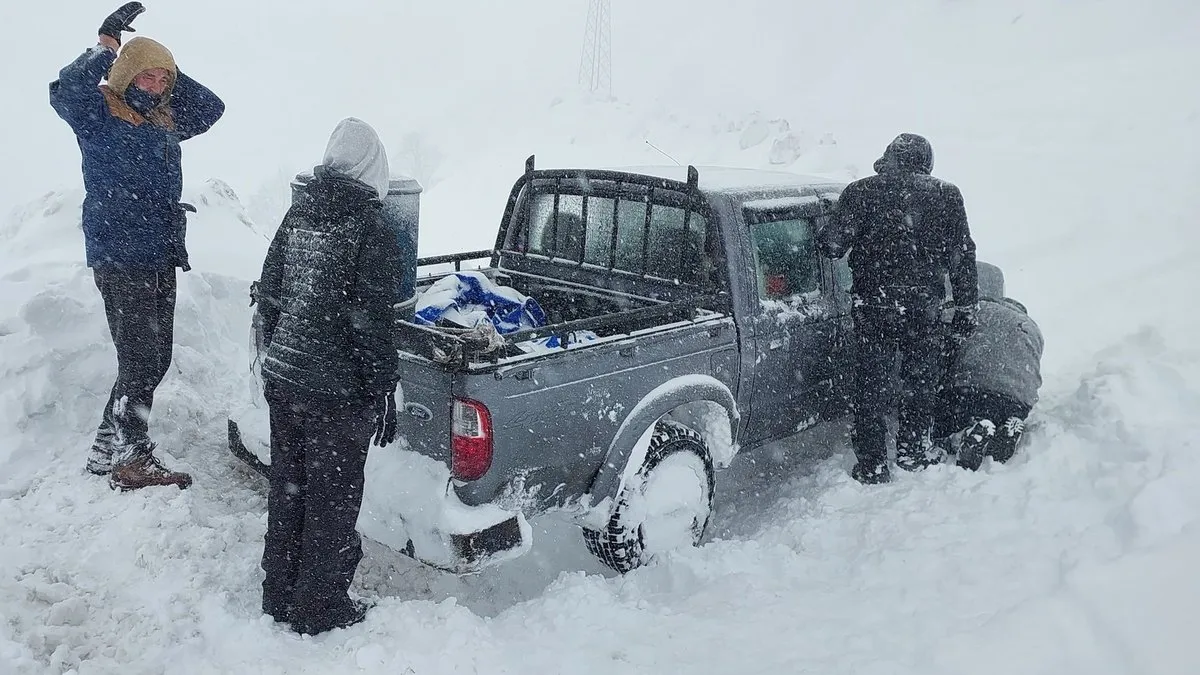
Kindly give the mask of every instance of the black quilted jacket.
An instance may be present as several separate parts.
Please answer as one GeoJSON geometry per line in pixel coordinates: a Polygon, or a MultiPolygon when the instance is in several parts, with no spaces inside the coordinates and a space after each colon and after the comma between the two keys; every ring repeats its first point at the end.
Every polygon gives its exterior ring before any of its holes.
{"type": "Polygon", "coordinates": [[[400,250],[397,239],[382,219],[382,204],[367,186],[318,167],[316,178],[307,185],[308,197],[289,209],[270,246],[260,279],[258,295],[266,355],[261,366],[268,396],[305,400],[367,400],[394,391],[397,381],[398,356],[394,341],[394,306],[399,303],[400,250]]]}

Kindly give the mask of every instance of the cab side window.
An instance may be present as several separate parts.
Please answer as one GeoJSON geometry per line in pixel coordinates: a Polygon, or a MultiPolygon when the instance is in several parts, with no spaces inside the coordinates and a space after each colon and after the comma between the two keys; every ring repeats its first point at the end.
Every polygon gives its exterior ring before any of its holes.
{"type": "Polygon", "coordinates": [[[806,218],[786,217],[773,220],[771,214],[747,214],[750,227],[754,263],[760,300],[788,300],[814,296],[820,293],[821,269],[815,239],[816,227],[812,220],[806,218]]]}

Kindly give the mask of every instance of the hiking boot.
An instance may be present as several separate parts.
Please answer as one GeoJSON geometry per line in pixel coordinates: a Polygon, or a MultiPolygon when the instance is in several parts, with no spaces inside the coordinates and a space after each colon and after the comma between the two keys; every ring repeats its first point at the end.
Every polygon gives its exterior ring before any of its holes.
{"type": "Polygon", "coordinates": [[[1019,417],[1010,417],[997,429],[987,448],[987,452],[998,462],[1003,463],[1011,459],[1021,438],[1025,428],[1025,420],[1019,417]]]}
{"type": "Polygon", "coordinates": [[[960,444],[957,462],[958,466],[971,471],[975,471],[979,469],[984,458],[988,453],[988,446],[995,433],[995,425],[988,420],[978,420],[973,425],[963,432],[960,444]]]}
{"type": "Polygon", "coordinates": [[[114,463],[109,479],[110,487],[115,490],[128,491],[147,487],[175,485],[182,489],[188,488],[193,481],[188,473],[170,471],[153,454],[154,444],[145,443],[136,449],[131,458],[114,463]]]}
{"type": "Polygon", "coordinates": [[[851,477],[855,480],[865,485],[873,485],[886,483],[890,481],[890,471],[886,462],[869,462],[865,463],[860,461],[853,468],[851,472],[851,477]]]}
{"type": "Polygon", "coordinates": [[[311,618],[291,617],[290,625],[295,632],[307,635],[314,635],[338,628],[347,628],[363,621],[372,604],[363,600],[354,600],[341,611],[327,613],[311,618]]]}
{"type": "Polygon", "coordinates": [[[1019,417],[1009,417],[1000,428],[1009,436],[1018,436],[1023,433],[1026,425],[1025,420],[1019,417]]]}

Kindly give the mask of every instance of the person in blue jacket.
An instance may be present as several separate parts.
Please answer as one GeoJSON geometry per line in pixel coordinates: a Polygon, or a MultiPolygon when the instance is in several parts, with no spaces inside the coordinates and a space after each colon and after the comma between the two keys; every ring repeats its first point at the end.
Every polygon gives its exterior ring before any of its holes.
{"type": "Polygon", "coordinates": [[[210,129],[224,114],[224,103],[212,92],[181,72],[167,47],[141,36],[121,46],[121,35],[145,7],[132,1],[106,18],[99,30],[98,43],[61,70],[48,89],[53,110],[74,130],[81,152],[86,193],[82,213],[86,258],[104,302],[108,323],[117,353],[118,373],[86,465],[91,474],[108,475],[112,489],[128,490],[157,485],[190,486],[190,475],[168,470],[154,455],[147,424],[154,395],[171,362],[176,291],[176,268],[190,269],[184,241],[187,205],[181,204],[182,180],[180,143],[210,129]]]}

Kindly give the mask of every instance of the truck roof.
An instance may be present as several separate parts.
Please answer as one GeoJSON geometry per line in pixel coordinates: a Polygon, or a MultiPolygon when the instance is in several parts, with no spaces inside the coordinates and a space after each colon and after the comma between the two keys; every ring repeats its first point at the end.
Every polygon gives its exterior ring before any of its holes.
{"type": "MultiPolygon", "coordinates": [[[[706,192],[739,193],[755,190],[786,187],[843,186],[845,182],[828,177],[769,170],[715,166],[696,166],[699,177],[699,189],[706,192]]],[[[605,167],[609,170],[686,182],[688,170],[687,166],[657,165],[605,167]]]]}

